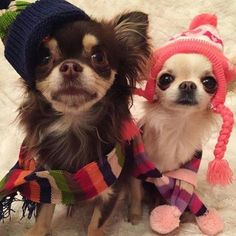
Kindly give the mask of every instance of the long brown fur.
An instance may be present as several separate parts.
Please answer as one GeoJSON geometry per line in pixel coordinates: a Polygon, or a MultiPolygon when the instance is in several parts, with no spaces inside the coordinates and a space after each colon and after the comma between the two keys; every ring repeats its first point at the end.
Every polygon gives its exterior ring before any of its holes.
{"type": "MultiPolygon", "coordinates": [[[[150,54],[150,46],[147,34],[148,19],[146,14],[139,12],[130,12],[116,17],[113,21],[100,23],[94,20],[73,22],[62,26],[50,35],[52,39],[50,49],[57,54],[56,59],[53,64],[43,67],[35,64],[35,82],[33,86],[25,84],[26,92],[26,98],[19,110],[20,124],[24,127],[26,135],[24,142],[32,156],[37,158],[38,165],[51,169],[60,169],[73,172],[93,161],[98,161],[114,147],[115,143],[122,140],[121,130],[123,121],[130,118],[129,106],[132,100],[132,90],[135,85],[139,75],[144,76],[145,66],[150,54]],[[83,111],[77,112],[75,103],[71,113],[71,106],[63,111],[57,110],[44,93],[50,84],[49,76],[51,80],[54,72],[64,61],[71,58],[81,62],[82,67],[95,75],[97,82],[104,84],[112,83],[111,86],[103,87],[102,90],[106,91],[104,96],[91,106],[85,107],[83,111]],[[107,54],[110,70],[105,73],[94,69],[83,47],[83,40],[86,35],[93,35],[87,37],[88,41],[85,48],[89,51],[92,44],[97,42],[107,54]]],[[[120,178],[110,191],[97,198],[95,210],[88,231],[88,235],[104,235],[104,226],[116,203],[127,171],[125,166],[120,178]]],[[[26,235],[46,235],[50,229],[50,224],[44,225],[44,215],[49,214],[52,218],[53,212],[48,206],[43,205],[36,224],[26,235]]],[[[79,79],[73,82],[63,81],[73,87],[75,82],[81,87],[79,79]]],[[[44,45],[39,47],[39,57],[43,49],[44,45]]]]}

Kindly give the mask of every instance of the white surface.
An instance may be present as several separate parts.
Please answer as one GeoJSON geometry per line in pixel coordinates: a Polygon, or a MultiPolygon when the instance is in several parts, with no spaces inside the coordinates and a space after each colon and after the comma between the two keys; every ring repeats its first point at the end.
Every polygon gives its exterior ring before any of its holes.
{"type": "MultiPolygon", "coordinates": [[[[85,10],[88,14],[98,18],[103,17],[109,19],[116,14],[126,10],[142,10],[150,15],[150,33],[153,39],[154,46],[162,45],[170,36],[181,31],[185,30],[190,21],[197,13],[208,12],[216,13],[219,18],[219,29],[225,44],[225,51],[228,56],[236,56],[236,1],[223,0],[183,0],[179,1],[173,0],[118,0],[112,0],[108,1],[104,0],[73,0],[72,2],[85,10]]],[[[22,92],[19,88],[18,77],[3,57],[3,48],[0,44],[0,147],[0,176],[2,177],[16,161],[19,147],[23,137],[15,121],[17,107],[22,97],[22,92]]],[[[236,235],[236,189],[235,180],[231,186],[224,189],[218,188],[211,189],[205,181],[205,176],[208,160],[213,158],[212,152],[215,142],[216,135],[214,133],[204,149],[204,158],[199,175],[199,181],[198,190],[205,203],[212,207],[217,208],[225,221],[225,231],[220,235],[231,236],[236,235]]],[[[73,219],[64,218],[64,212],[61,207],[57,212],[54,223],[53,230],[53,235],[62,236],[80,236],[85,235],[85,231],[88,223],[89,210],[80,207],[73,219]]],[[[113,227],[113,232],[109,235],[118,236],[146,236],[155,235],[149,230],[147,213],[145,212],[142,223],[137,226],[132,226],[128,223],[122,220],[121,216],[116,216],[115,221],[121,222],[113,227]]],[[[25,229],[30,226],[31,222],[26,220],[20,221],[20,216],[16,212],[11,221],[7,221],[4,225],[0,224],[0,236],[20,236],[25,229]]],[[[230,141],[226,156],[235,172],[236,167],[236,147],[235,145],[236,135],[235,127],[230,141]]],[[[181,225],[180,229],[172,235],[202,235],[195,223],[186,223],[181,225]]],[[[232,96],[228,98],[227,102],[236,114],[236,98],[232,96]]],[[[136,112],[140,111],[136,106],[136,112]]]]}

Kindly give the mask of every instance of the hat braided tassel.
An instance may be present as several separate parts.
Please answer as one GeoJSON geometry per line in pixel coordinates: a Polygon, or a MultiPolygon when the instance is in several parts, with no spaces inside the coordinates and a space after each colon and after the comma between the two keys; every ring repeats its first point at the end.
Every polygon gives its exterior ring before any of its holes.
{"type": "Polygon", "coordinates": [[[228,108],[222,104],[219,105],[213,108],[215,112],[221,114],[222,118],[223,118],[223,122],[217,144],[216,144],[214,152],[215,158],[214,160],[210,162],[208,166],[207,179],[210,184],[215,185],[219,184],[224,186],[232,182],[233,174],[233,173],[227,161],[223,159],[226,150],[226,146],[228,142],[230,135],[232,131],[234,122],[233,115],[229,108],[228,108]]]}

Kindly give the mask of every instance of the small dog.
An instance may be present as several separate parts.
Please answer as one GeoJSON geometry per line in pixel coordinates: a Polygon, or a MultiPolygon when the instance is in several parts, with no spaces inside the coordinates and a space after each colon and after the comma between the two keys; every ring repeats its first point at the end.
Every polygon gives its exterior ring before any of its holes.
{"type": "Polygon", "coordinates": [[[201,55],[193,54],[177,54],[167,60],[157,78],[157,88],[158,100],[156,103],[146,105],[145,112],[149,116],[145,116],[140,123],[145,126],[143,134],[146,150],[149,156],[162,173],[179,168],[183,164],[189,161],[195,150],[201,149],[200,145],[205,135],[209,134],[211,128],[214,123],[214,115],[210,107],[210,102],[212,97],[216,91],[217,87],[216,81],[214,77],[211,64],[208,59],[201,55]]]}
{"type": "MultiPolygon", "coordinates": [[[[201,150],[201,146],[202,141],[209,133],[216,121],[214,112],[210,109],[210,102],[215,93],[217,88],[217,84],[213,74],[211,62],[205,57],[198,54],[177,54],[169,58],[165,63],[156,80],[157,85],[156,88],[157,100],[153,103],[145,102],[144,111],[144,115],[140,121],[140,126],[143,126],[143,138],[146,152],[151,160],[162,173],[177,169],[192,158],[192,154],[197,150],[201,150]]],[[[137,224],[141,218],[141,203],[143,192],[141,186],[141,182],[137,180],[132,180],[132,196],[130,212],[130,220],[132,224],[137,224]]]]}
{"type": "MultiPolygon", "coordinates": [[[[81,21],[65,24],[42,42],[37,54],[37,64],[34,69],[35,79],[35,88],[31,88],[25,82],[26,98],[19,110],[20,123],[24,127],[26,134],[24,142],[30,153],[36,154],[38,164],[48,169],[59,169],[74,172],[92,161],[99,161],[98,157],[107,153],[113,148],[114,144],[121,140],[121,129],[122,121],[130,118],[129,106],[133,88],[137,78],[144,73],[145,64],[150,54],[150,47],[147,34],[148,22],[148,16],[141,12],[130,12],[118,16],[109,22],[100,22],[93,20],[81,21]]],[[[117,183],[97,198],[95,209],[88,230],[88,235],[103,235],[105,225],[115,205],[124,182],[121,176],[117,183]]],[[[40,208],[36,223],[26,235],[35,236],[44,236],[49,233],[55,205],[43,204],[40,208]]],[[[122,173],[122,177],[128,173],[122,173]]]]}
{"type": "MultiPolygon", "coordinates": [[[[209,208],[199,197],[196,189],[197,175],[202,157],[202,144],[216,122],[215,114],[221,115],[222,124],[214,151],[214,159],[208,164],[207,181],[211,184],[224,186],[231,183],[233,178],[233,172],[224,157],[225,151],[233,128],[234,120],[232,111],[224,104],[228,90],[233,90],[233,85],[236,73],[235,67],[223,53],[223,42],[217,29],[217,15],[204,13],[194,17],[187,30],[171,37],[169,41],[153,53],[153,63],[150,73],[150,77],[144,90],[138,88],[135,93],[148,99],[148,103],[144,107],[144,115],[140,122],[143,132],[143,138],[147,154],[156,167],[166,178],[165,182],[161,183],[151,178],[149,179],[154,185],[165,200],[165,204],[154,208],[150,216],[150,225],[153,230],[161,234],[171,233],[180,226],[180,218],[186,209],[192,213],[200,230],[206,235],[215,235],[224,230],[224,223],[216,209],[209,208]]],[[[136,180],[132,189],[133,199],[130,211],[130,219],[132,223],[137,223],[141,215],[141,192],[140,184],[136,180]]]]}
{"type": "MultiPolygon", "coordinates": [[[[160,171],[162,173],[178,169],[184,164],[190,161],[195,150],[201,150],[201,144],[208,138],[211,131],[217,124],[216,115],[211,108],[211,101],[217,90],[217,82],[214,77],[212,65],[208,59],[201,54],[177,54],[170,57],[164,64],[156,79],[156,92],[157,98],[154,103],[145,102],[143,109],[143,116],[139,122],[140,127],[143,127],[143,140],[145,145],[145,149],[150,159],[160,171]]],[[[144,190],[140,180],[132,179],[131,184],[131,204],[129,214],[129,219],[132,224],[137,224],[141,220],[142,211],[141,200],[146,199],[151,208],[165,201],[153,185],[145,183],[144,186],[147,191],[144,190]],[[151,196],[145,196],[146,194],[151,196]]],[[[235,92],[236,85],[235,78],[227,86],[228,91],[235,92]]],[[[235,66],[236,57],[233,57],[230,62],[235,66]]]]}

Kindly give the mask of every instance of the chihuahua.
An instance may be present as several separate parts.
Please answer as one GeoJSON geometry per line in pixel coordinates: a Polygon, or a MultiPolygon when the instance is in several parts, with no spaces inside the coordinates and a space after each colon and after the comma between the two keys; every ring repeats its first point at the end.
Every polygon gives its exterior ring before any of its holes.
{"type": "MultiPolygon", "coordinates": [[[[178,169],[185,163],[190,161],[195,150],[201,150],[201,143],[209,134],[213,126],[216,122],[214,114],[210,106],[211,100],[217,89],[217,83],[214,77],[212,65],[210,61],[205,57],[199,54],[177,54],[170,57],[164,64],[156,79],[156,101],[152,103],[148,102],[144,104],[144,114],[140,121],[140,126],[143,127],[143,137],[145,148],[149,158],[158,168],[162,173],[178,169]]],[[[133,180],[132,183],[130,217],[130,223],[137,224],[141,218],[141,201],[143,197],[143,191],[141,184],[138,180],[133,180]]]]}
{"type": "MultiPolygon", "coordinates": [[[[118,16],[108,22],[103,21],[99,22],[91,19],[84,21],[76,21],[65,24],[54,32],[42,42],[36,55],[37,63],[34,69],[35,83],[33,87],[25,84],[26,97],[19,109],[20,124],[24,127],[26,135],[24,143],[31,154],[37,157],[37,163],[45,169],[59,169],[68,171],[72,173],[93,161],[99,162],[99,157],[111,151],[115,144],[122,139],[121,134],[122,122],[130,118],[129,106],[132,99],[132,89],[140,76],[144,76],[145,66],[150,54],[150,46],[147,34],[148,22],[148,16],[141,12],[130,12],[118,16]]],[[[106,191],[97,197],[94,212],[88,228],[88,235],[93,236],[104,235],[105,226],[115,206],[125,180],[122,180],[126,167],[124,167],[121,175],[116,183],[106,191]]],[[[39,208],[35,225],[27,232],[27,236],[44,236],[49,234],[55,205],[42,204],[39,208]]]]}

